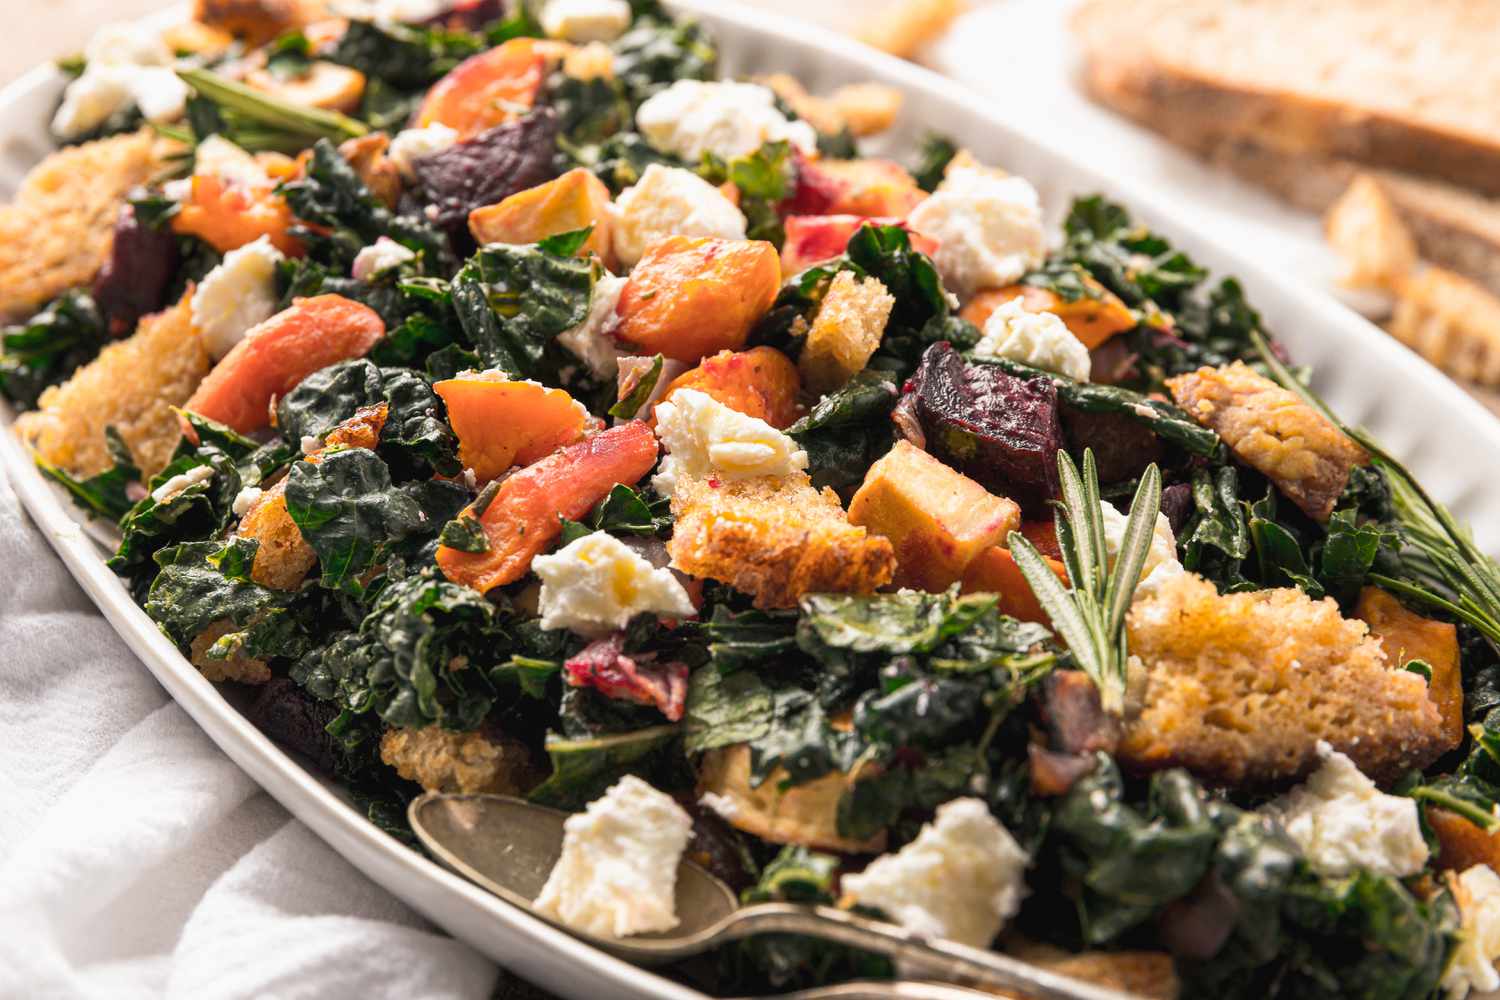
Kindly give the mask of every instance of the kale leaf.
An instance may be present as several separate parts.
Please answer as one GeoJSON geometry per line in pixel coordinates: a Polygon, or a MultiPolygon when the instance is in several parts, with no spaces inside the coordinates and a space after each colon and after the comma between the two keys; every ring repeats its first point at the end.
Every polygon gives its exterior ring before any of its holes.
{"type": "Polygon", "coordinates": [[[66,379],[80,366],[92,360],[109,340],[107,327],[93,299],[84,290],[72,290],[58,297],[24,323],[0,328],[0,393],[23,410],[33,408],[44,389],[66,379]]]}
{"type": "MultiPolygon", "coordinates": [[[[376,565],[390,545],[418,531],[428,519],[411,492],[393,485],[388,466],[372,451],[360,447],[325,452],[320,463],[296,462],[288,473],[286,489],[287,512],[319,559],[322,586],[358,594],[364,590],[361,578],[376,565]]],[[[435,532],[442,522],[431,526],[435,532]]]]}
{"type": "Polygon", "coordinates": [[[895,430],[889,418],[900,395],[896,387],[885,372],[867,370],[857,374],[842,387],[823,397],[810,411],[786,430],[809,455],[809,471],[815,487],[841,489],[861,482],[870,465],[891,448],[895,430]]]}
{"type": "Polygon", "coordinates": [[[525,379],[555,372],[564,361],[553,342],[558,335],[586,320],[594,285],[602,273],[597,261],[554,252],[541,245],[528,246],[496,244],[481,248],[452,281],[451,295],[463,329],[485,365],[525,379]]]}
{"type": "Polygon", "coordinates": [[[136,503],[129,496],[131,486],[140,484],[141,471],[136,465],[128,446],[112,424],[104,429],[105,444],[112,463],[109,468],[92,476],[80,479],[38,457],[37,464],[42,472],[65,487],[76,503],[92,516],[101,516],[111,521],[119,521],[136,503]]]}

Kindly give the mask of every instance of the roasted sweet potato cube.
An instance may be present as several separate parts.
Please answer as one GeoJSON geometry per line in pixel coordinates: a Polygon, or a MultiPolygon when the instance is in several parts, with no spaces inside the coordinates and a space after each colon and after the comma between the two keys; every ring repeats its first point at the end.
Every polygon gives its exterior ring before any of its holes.
{"type": "Polygon", "coordinates": [[[768,346],[762,346],[743,352],[721,351],[672,381],[660,401],[664,402],[681,389],[696,389],[734,410],[766,421],[778,429],[783,429],[796,421],[802,415],[798,399],[802,387],[797,368],[782,352],[768,346]]]}
{"type": "Polygon", "coordinates": [[[468,372],[432,385],[447,406],[449,421],[459,441],[459,459],[482,481],[496,479],[514,465],[528,465],[581,437],[590,418],[586,410],[562,389],[549,388],[536,382],[511,380],[504,372],[468,372]]]}
{"type": "Polygon", "coordinates": [[[593,226],[593,231],[579,253],[594,252],[608,266],[612,266],[610,200],[608,188],[591,172],[583,168],[576,168],[555,179],[512,195],[497,203],[474,210],[469,217],[470,232],[479,243],[531,244],[549,236],[593,226]]]}
{"type": "Polygon", "coordinates": [[[1128,307],[1113,293],[1091,278],[1084,278],[1090,293],[1070,302],[1049,289],[1020,284],[980,291],[963,308],[961,316],[981,328],[996,309],[1019,296],[1027,309],[1034,312],[1050,312],[1058,316],[1083,345],[1092,350],[1113,336],[1133,328],[1136,322],[1128,307]]]}
{"type": "Polygon", "coordinates": [[[774,245],[763,241],[737,241],[706,237],[673,236],[653,244],[633,270],[616,306],[620,322],[615,335],[644,354],[661,353],[670,358],[692,364],[720,350],[740,350],[754,325],[772,305],[780,286],[780,265],[774,245]]]}
{"type": "Polygon", "coordinates": [[[1461,872],[1474,865],[1481,864],[1500,870],[1500,830],[1488,832],[1457,813],[1430,805],[1425,811],[1425,818],[1439,842],[1439,850],[1434,859],[1436,867],[1440,870],[1461,872]]]}
{"type": "Polygon", "coordinates": [[[464,139],[518,117],[531,107],[545,75],[545,56],[533,38],[514,38],[463,61],[435,84],[428,92],[418,113],[418,124],[424,126],[441,123],[457,130],[464,139]]]}
{"type": "Polygon", "coordinates": [[[1431,668],[1428,696],[1437,707],[1443,722],[1443,731],[1450,741],[1449,750],[1459,745],[1464,735],[1463,692],[1457,631],[1455,625],[1426,618],[1407,609],[1390,593],[1375,587],[1366,587],[1361,591],[1355,615],[1369,626],[1370,634],[1381,640],[1382,647],[1392,667],[1402,667],[1414,660],[1424,661],[1431,668]]]}
{"type": "MultiPolygon", "coordinates": [[[[963,593],[983,592],[996,594],[999,598],[998,610],[1019,620],[1036,622],[1051,626],[1050,618],[1041,606],[1008,549],[1000,546],[994,546],[984,551],[970,563],[962,578],[963,593]]],[[[1067,582],[1067,571],[1062,563],[1044,555],[1047,564],[1062,581],[1067,582]]]]}
{"type": "Polygon", "coordinates": [[[937,592],[959,580],[971,562],[985,550],[1003,541],[1020,524],[1020,508],[1011,500],[988,493],[982,486],[907,442],[899,441],[888,454],[872,465],[849,507],[849,520],[891,540],[897,557],[895,585],[937,592]]]}
{"type": "Polygon", "coordinates": [[[225,253],[247,244],[264,235],[281,251],[290,256],[302,256],[302,243],[289,233],[294,218],[285,200],[268,186],[257,188],[228,184],[214,176],[196,175],[191,178],[189,195],[171,221],[174,233],[199,237],[220,252],[225,253]]]}

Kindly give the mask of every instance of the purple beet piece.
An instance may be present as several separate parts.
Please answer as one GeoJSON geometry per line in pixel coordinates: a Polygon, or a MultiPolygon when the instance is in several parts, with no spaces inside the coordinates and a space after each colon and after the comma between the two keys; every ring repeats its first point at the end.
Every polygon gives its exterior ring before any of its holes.
{"type": "Polygon", "coordinates": [[[321,772],[334,774],[335,761],[330,738],[325,728],[337,713],[332,707],[317,701],[289,678],[279,677],[271,680],[261,688],[256,699],[246,714],[254,724],[274,740],[308,757],[321,772]]]}
{"type": "Polygon", "coordinates": [[[972,478],[992,492],[1012,499],[1032,515],[1046,514],[1047,501],[1059,495],[1056,454],[1064,445],[1055,385],[1047,378],[1024,379],[1008,374],[995,365],[969,365],[948,342],[940,342],[929,347],[906,391],[916,395],[916,412],[925,434],[929,452],[972,478]]]}
{"type": "Polygon", "coordinates": [[[537,108],[524,117],[499,125],[442,151],[413,161],[419,198],[429,218],[448,232],[460,254],[473,245],[467,229],[468,216],[474,209],[499,202],[510,195],[536,186],[555,177],[553,162],[557,132],[556,114],[549,108],[537,108]]]}
{"type": "Polygon", "coordinates": [[[177,269],[179,258],[176,239],[168,228],[157,229],[138,221],[132,205],[126,204],[122,208],[115,224],[111,251],[94,281],[92,294],[112,336],[121,337],[131,333],[140,317],[165,307],[165,294],[177,269]]]}
{"type": "Polygon", "coordinates": [[[503,17],[505,13],[505,3],[500,0],[460,0],[449,8],[417,23],[425,27],[457,29],[475,31],[503,17]]]}
{"type": "Polygon", "coordinates": [[[1129,415],[1116,412],[1091,412],[1064,405],[1060,405],[1060,414],[1074,454],[1081,454],[1087,448],[1094,452],[1100,483],[1114,483],[1138,477],[1150,463],[1162,461],[1164,452],[1160,440],[1151,429],[1129,415]]]}
{"type": "Polygon", "coordinates": [[[1182,532],[1195,508],[1191,485],[1183,482],[1164,487],[1162,493],[1160,510],[1167,518],[1174,533],[1182,532]]]}

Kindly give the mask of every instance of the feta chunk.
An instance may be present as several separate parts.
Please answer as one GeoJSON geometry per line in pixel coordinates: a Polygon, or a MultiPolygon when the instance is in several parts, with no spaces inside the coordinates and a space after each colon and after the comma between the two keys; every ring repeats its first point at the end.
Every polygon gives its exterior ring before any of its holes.
{"type": "Polygon", "coordinates": [[[547,36],[575,43],[604,42],[612,41],[625,31],[631,20],[631,8],[627,0],[548,0],[540,15],[540,23],[547,36]]]}
{"type": "Polygon", "coordinates": [[[965,798],[948,802],[937,810],[934,820],[923,827],[917,838],[897,852],[879,857],[860,873],[843,877],[843,891],[859,903],[880,908],[899,925],[932,938],[943,938],[975,947],[987,947],[1009,917],[1015,915],[1026,892],[1024,873],[1029,858],[981,799],[965,798]]]}
{"type": "Polygon", "coordinates": [[[386,23],[411,24],[429,21],[442,16],[455,7],[455,0],[338,0],[329,7],[336,16],[386,23]]]}
{"type": "Polygon", "coordinates": [[[222,358],[239,342],[251,328],[275,314],[278,301],[275,285],[276,266],[285,256],[273,246],[267,236],[262,236],[253,242],[231,251],[198,285],[191,302],[194,322],[209,353],[216,359],[222,358]]]}
{"type": "Polygon", "coordinates": [[[740,413],[700,391],[682,388],[656,407],[657,434],[669,451],[651,485],[664,497],[672,496],[680,475],[699,477],[713,474],[728,481],[767,476],[782,476],[808,468],[808,456],[793,439],[763,420],[740,413]]]}
{"type": "Polygon", "coordinates": [[[232,511],[236,516],[243,517],[253,506],[259,502],[264,492],[261,488],[252,486],[245,486],[237,494],[232,505],[232,511]]]}
{"type": "MultiPolygon", "coordinates": [[[[1186,572],[1177,557],[1176,541],[1169,520],[1159,511],[1153,529],[1153,537],[1143,565],[1135,595],[1142,596],[1153,592],[1166,580],[1186,572]]],[[[1105,545],[1111,566],[1118,555],[1129,518],[1110,503],[1101,503],[1105,545]]]]}
{"type": "Polygon", "coordinates": [[[415,176],[413,165],[416,160],[444,151],[459,142],[459,132],[444,124],[436,122],[424,127],[401,130],[391,141],[387,153],[389,160],[394,163],[404,178],[410,180],[415,176]]]}
{"type": "Polygon", "coordinates": [[[973,168],[953,170],[932,194],[908,214],[909,227],[940,242],[934,260],[948,289],[966,298],[982,289],[1003,287],[1017,281],[1025,272],[1041,264],[1045,249],[1040,200],[1033,186],[1023,178],[999,175],[973,168]]]}
{"type": "Polygon", "coordinates": [[[649,561],[615,537],[604,532],[595,532],[576,539],[553,554],[535,557],[531,567],[542,582],[538,605],[543,629],[567,628],[588,636],[597,636],[625,627],[635,615],[648,612],[675,618],[690,617],[696,610],[683,585],[669,569],[654,567],[649,561]]]}
{"type": "Polygon", "coordinates": [[[133,24],[113,24],[99,28],[85,48],[85,71],[68,85],[52,123],[53,131],[66,138],[82,135],[102,125],[111,115],[135,105],[148,121],[170,121],[183,115],[189,87],[173,71],[174,55],[157,33],[133,24]]]}
{"type": "Polygon", "coordinates": [[[637,128],[650,145],[661,151],[673,154],[690,163],[698,163],[707,152],[725,160],[753,153],[767,142],[785,140],[805,154],[815,154],[818,134],[806,121],[791,121],[775,106],[775,95],[769,88],[756,84],[727,81],[708,82],[684,79],[676,82],[644,101],[636,112],[637,128]]]}
{"type": "Polygon", "coordinates": [[[678,867],[690,837],[692,823],[687,813],[671,798],[635,776],[625,776],[602,797],[566,821],[562,854],[535,902],[537,910],[574,929],[602,937],[615,938],[676,928],[675,891],[678,867]]]}
{"type": "Polygon", "coordinates": [[[85,45],[84,56],[87,65],[119,65],[139,67],[171,67],[174,61],[174,54],[159,32],[139,23],[129,22],[116,22],[100,26],[85,45]]]}
{"type": "Polygon", "coordinates": [[[158,505],[169,503],[189,487],[208,481],[214,476],[215,471],[211,465],[200,465],[192,468],[183,473],[171,477],[151,492],[151,499],[158,505]]]}
{"type": "Polygon", "coordinates": [[[385,236],[379,236],[375,243],[362,247],[353,260],[351,274],[356,280],[367,281],[416,258],[415,252],[403,245],[385,236]]]}
{"type": "Polygon", "coordinates": [[[982,338],[974,349],[975,354],[1007,359],[1065,376],[1079,382],[1089,381],[1091,362],[1088,350],[1059,317],[1049,312],[1034,312],[1025,308],[1021,298],[1017,297],[1003,304],[992,313],[985,324],[982,338]]]}
{"type": "Polygon", "coordinates": [[[1321,875],[1344,876],[1360,869],[1401,878],[1421,871],[1430,853],[1421,832],[1415,799],[1382,793],[1345,754],[1333,750],[1326,741],[1319,741],[1316,749],[1323,763],[1304,783],[1263,808],[1281,822],[1289,836],[1299,845],[1311,867],[1321,875]]]}
{"type": "Polygon", "coordinates": [[[254,187],[268,186],[273,183],[259,162],[250,153],[234,143],[216,134],[210,136],[199,143],[194,152],[194,175],[215,177],[227,184],[254,187]]]}
{"type": "Polygon", "coordinates": [[[1500,957],[1500,877],[1488,865],[1478,864],[1453,877],[1454,894],[1458,902],[1462,919],[1461,938],[1440,983],[1449,1000],[1460,1000],[1472,990],[1485,993],[1500,989],[1500,977],[1495,964],[1500,957]]]}
{"type": "Polygon", "coordinates": [[[641,258],[650,245],[666,237],[676,235],[715,237],[732,240],[746,239],[746,220],[738,208],[715,187],[690,170],[651,163],[636,184],[621,192],[613,208],[615,223],[611,236],[614,252],[623,266],[631,267],[641,258]]]}
{"type": "Polygon", "coordinates": [[[596,281],[592,290],[588,314],[582,322],[557,336],[558,342],[583,362],[594,376],[601,379],[614,378],[617,372],[620,353],[610,335],[619,323],[616,308],[621,292],[627,282],[625,278],[606,273],[596,281]]]}

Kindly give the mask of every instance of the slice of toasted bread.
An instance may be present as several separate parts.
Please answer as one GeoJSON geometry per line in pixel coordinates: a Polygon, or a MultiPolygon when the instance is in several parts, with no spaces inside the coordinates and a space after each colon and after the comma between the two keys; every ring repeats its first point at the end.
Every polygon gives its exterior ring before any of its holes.
{"type": "Polygon", "coordinates": [[[1388,327],[1393,335],[1434,364],[1456,378],[1490,387],[1500,386],[1500,299],[1485,288],[1451,271],[1437,267],[1426,267],[1400,285],[1395,312],[1388,327]]]}

